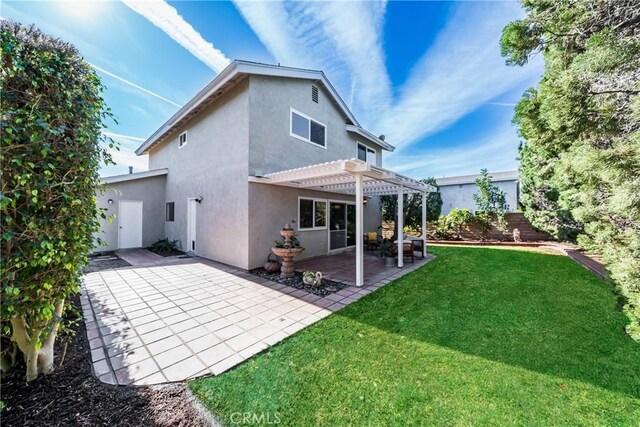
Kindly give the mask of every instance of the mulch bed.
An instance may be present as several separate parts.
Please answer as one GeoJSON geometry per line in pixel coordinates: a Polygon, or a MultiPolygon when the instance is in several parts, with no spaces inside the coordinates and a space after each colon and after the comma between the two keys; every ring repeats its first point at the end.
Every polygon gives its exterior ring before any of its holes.
{"type": "Polygon", "coordinates": [[[321,286],[316,287],[303,283],[303,272],[295,272],[294,276],[290,278],[284,278],[280,276],[280,272],[268,272],[263,268],[259,268],[248,271],[252,274],[269,280],[281,284],[305,291],[312,294],[323,297],[341,290],[349,286],[346,284],[326,279],[323,279],[321,286]]]}
{"type": "MultiPolygon", "coordinates": [[[[92,376],[91,370],[89,346],[85,331],[84,323],[81,321],[72,328],[76,333],[75,337],[69,337],[65,359],[60,367],[60,359],[63,352],[64,340],[58,339],[56,345],[55,371],[51,374],[43,376],[28,384],[24,381],[23,372],[1,375],[2,384],[1,399],[7,405],[0,413],[3,426],[178,426],[205,426],[211,423],[191,403],[194,399],[184,383],[159,386],[130,387],[109,385],[100,382],[92,376]]],[[[75,307],[80,308],[79,297],[76,295],[73,301],[75,307]]]]}

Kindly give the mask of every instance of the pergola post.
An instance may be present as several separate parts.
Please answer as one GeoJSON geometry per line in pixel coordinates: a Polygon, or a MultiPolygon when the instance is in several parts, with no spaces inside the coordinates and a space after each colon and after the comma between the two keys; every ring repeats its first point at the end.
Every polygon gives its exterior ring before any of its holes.
{"type": "Polygon", "coordinates": [[[398,268],[402,268],[404,260],[403,247],[403,239],[404,217],[404,202],[403,204],[404,189],[403,185],[399,184],[397,188],[398,191],[397,196],[397,214],[398,226],[397,247],[398,257],[397,264],[398,268]]]}
{"type": "Polygon", "coordinates": [[[423,242],[422,249],[422,257],[424,258],[426,257],[427,243],[427,200],[428,192],[422,192],[422,238],[423,242]]]}
{"type": "Polygon", "coordinates": [[[356,222],[356,286],[360,287],[363,286],[363,271],[364,239],[363,235],[364,223],[363,225],[364,217],[363,213],[364,205],[364,191],[363,176],[360,172],[355,174],[356,222]]]}

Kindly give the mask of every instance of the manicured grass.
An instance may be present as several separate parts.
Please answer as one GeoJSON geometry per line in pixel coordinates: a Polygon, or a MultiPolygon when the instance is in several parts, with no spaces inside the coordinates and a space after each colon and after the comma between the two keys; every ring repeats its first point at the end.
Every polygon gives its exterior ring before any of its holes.
{"type": "Polygon", "coordinates": [[[468,425],[638,425],[640,421],[640,345],[624,334],[625,316],[616,310],[616,302],[610,286],[564,256],[493,248],[434,247],[429,250],[438,256],[435,261],[297,334],[224,375],[193,381],[189,385],[202,402],[227,425],[242,419],[237,413],[251,413],[265,421],[279,419],[279,425],[468,425]]]}

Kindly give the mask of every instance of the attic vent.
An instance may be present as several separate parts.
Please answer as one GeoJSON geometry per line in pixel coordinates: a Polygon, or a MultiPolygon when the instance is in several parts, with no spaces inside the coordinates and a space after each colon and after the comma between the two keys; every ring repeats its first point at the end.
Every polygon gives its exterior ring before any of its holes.
{"type": "Polygon", "coordinates": [[[319,101],[319,94],[318,87],[314,86],[312,86],[312,101],[316,103],[320,102],[319,101]]]}

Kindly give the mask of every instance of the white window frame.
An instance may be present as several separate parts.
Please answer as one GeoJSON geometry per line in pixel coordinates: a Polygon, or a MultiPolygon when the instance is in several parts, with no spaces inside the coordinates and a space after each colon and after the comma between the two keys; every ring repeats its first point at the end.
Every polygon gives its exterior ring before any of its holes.
{"type": "Polygon", "coordinates": [[[180,133],[178,137],[178,142],[179,150],[188,144],[188,138],[187,131],[183,131],[185,132],[180,133]],[[185,139],[184,143],[181,143],[181,139],[184,134],[185,139]]]}
{"type": "Polygon", "coordinates": [[[327,150],[327,126],[323,123],[297,110],[290,106],[290,136],[313,145],[313,146],[321,148],[327,150]],[[303,137],[293,133],[293,113],[294,113],[308,120],[309,124],[308,128],[309,130],[309,139],[303,137]],[[310,140],[311,132],[311,121],[312,121],[324,127],[324,145],[320,145],[310,140]]]}
{"type": "Polygon", "coordinates": [[[298,222],[298,231],[304,231],[325,230],[327,229],[328,215],[328,210],[329,204],[327,199],[299,196],[297,208],[298,208],[298,216],[297,214],[298,222]],[[302,228],[300,218],[300,201],[302,200],[313,201],[313,208],[312,213],[313,223],[313,227],[309,228],[302,228]],[[315,226],[316,202],[321,202],[325,204],[325,225],[320,227],[315,226]]]}
{"type": "Polygon", "coordinates": [[[375,166],[377,165],[377,150],[357,140],[356,145],[356,159],[358,159],[358,150],[359,146],[361,146],[365,148],[367,155],[367,159],[368,157],[369,152],[373,152],[373,162],[368,161],[370,160],[365,160],[366,162],[375,166]]]}

